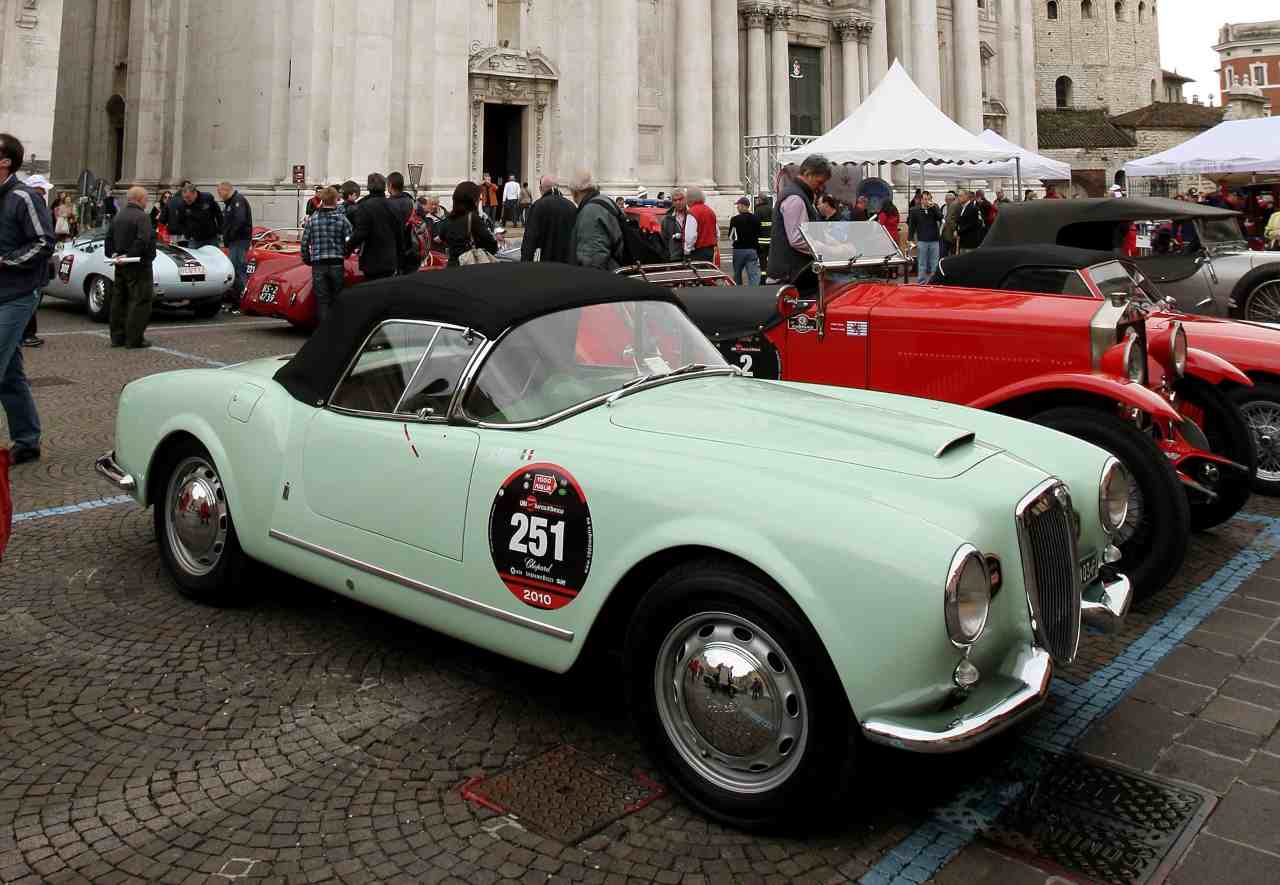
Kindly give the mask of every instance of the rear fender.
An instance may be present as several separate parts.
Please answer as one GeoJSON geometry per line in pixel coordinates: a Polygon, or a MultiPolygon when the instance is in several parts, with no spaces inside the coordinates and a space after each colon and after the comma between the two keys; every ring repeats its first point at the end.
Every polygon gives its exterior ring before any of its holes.
{"type": "Polygon", "coordinates": [[[1242,371],[1230,362],[1208,351],[1189,347],[1187,355],[1186,375],[1200,379],[1216,386],[1228,381],[1246,387],[1253,386],[1252,380],[1242,371]]]}
{"type": "Polygon", "coordinates": [[[1056,373],[1023,380],[990,393],[967,405],[981,409],[994,409],[1005,403],[1031,395],[1049,393],[1056,391],[1076,391],[1113,400],[1129,407],[1137,408],[1155,418],[1178,422],[1183,420],[1174,407],[1156,393],[1138,384],[1122,381],[1106,375],[1079,373],[1056,373]]]}

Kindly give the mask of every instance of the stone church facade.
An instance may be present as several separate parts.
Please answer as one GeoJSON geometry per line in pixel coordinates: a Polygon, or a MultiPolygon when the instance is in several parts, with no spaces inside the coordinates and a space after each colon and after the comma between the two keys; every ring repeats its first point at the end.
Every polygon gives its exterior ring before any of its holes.
{"type": "Polygon", "coordinates": [[[423,189],[447,194],[458,181],[489,172],[534,182],[541,174],[567,175],[589,167],[606,190],[617,193],[695,184],[727,195],[743,191],[744,135],[820,134],[855,109],[897,57],[942,108],[974,132],[988,125],[1023,143],[1036,145],[1033,4],[1040,0],[331,0],[269,4],[246,0],[64,0],[52,172],[65,183],[87,168],[102,178],[160,188],[189,177],[206,186],[224,178],[235,182],[275,224],[295,217],[294,166],[305,166],[307,186],[421,164],[423,189]]]}
{"type": "Polygon", "coordinates": [[[50,165],[60,38],[64,0],[0,0],[0,131],[13,133],[23,141],[26,152],[25,172],[48,172],[50,165]]]}

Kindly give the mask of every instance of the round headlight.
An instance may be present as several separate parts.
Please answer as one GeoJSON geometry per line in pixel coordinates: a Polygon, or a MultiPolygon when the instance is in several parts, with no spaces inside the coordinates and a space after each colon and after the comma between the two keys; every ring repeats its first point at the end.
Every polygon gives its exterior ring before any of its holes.
{"type": "Polygon", "coordinates": [[[1115,534],[1124,524],[1127,519],[1132,482],[1127,470],[1116,458],[1109,458],[1102,473],[1099,490],[1099,514],[1102,526],[1108,534],[1115,534]]]}
{"type": "Polygon", "coordinates": [[[953,558],[947,578],[945,596],[945,618],[949,639],[957,646],[968,646],[976,642],[985,628],[989,612],[991,597],[991,581],[985,560],[976,548],[966,543],[958,549],[953,558]]]}
{"type": "Polygon", "coordinates": [[[1171,353],[1173,365],[1176,375],[1180,378],[1184,376],[1186,371],[1188,350],[1187,335],[1185,329],[1181,323],[1176,323],[1171,338],[1171,353]]]}
{"type": "Polygon", "coordinates": [[[1126,374],[1130,381],[1141,384],[1146,378],[1146,363],[1147,357],[1145,348],[1142,341],[1135,333],[1127,338],[1124,356],[1126,374]]]}

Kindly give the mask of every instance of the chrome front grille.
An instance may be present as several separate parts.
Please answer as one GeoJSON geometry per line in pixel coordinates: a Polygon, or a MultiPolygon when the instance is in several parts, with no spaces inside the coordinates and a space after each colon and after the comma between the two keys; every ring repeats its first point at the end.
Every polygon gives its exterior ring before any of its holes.
{"type": "Polygon", "coordinates": [[[1080,636],[1080,598],[1079,569],[1070,495],[1064,484],[1050,479],[1034,490],[1018,504],[1016,513],[1025,585],[1036,641],[1059,663],[1068,663],[1075,658],[1080,636]]]}

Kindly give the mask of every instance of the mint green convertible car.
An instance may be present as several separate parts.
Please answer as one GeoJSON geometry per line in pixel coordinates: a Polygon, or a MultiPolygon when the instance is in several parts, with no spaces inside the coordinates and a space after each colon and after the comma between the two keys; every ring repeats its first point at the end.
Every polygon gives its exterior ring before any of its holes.
{"type": "Polygon", "coordinates": [[[1125,521],[1129,477],[1105,452],[1065,435],[990,413],[907,397],[750,379],[726,363],[665,289],[593,271],[527,263],[473,267],[370,283],[343,295],[329,320],[294,358],[156,375],[128,384],[120,398],[115,450],[97,468],[153,511],[162,558],[182,592],[213,605],[245,594],[245,564],[252,559],[479,646],[551,671],[568,671],[589,637],[623,653],[637,719],[678,789],[703,811],[739,825],[763,825],[837,791],[856,769],[861,738],[924,753],[966,748],[1033,712],[1045,698],[1054,666],[1075,656],[1084,619],[1105,628],[1124,618],[1130,600],[1128,581],[1111,570],[1110,534],[1125,521]]]}

